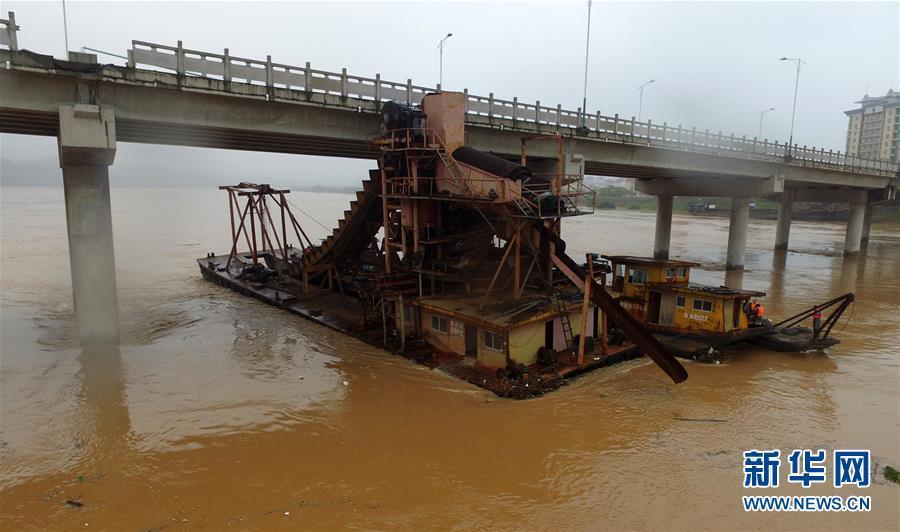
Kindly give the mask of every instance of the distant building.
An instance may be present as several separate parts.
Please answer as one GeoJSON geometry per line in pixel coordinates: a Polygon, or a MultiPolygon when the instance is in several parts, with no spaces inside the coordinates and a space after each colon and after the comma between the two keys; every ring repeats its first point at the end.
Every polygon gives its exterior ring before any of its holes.
{"type": "Polygon", "coordinates": [[[889,90],[885,96],[873,97],[866,95],[858,103],[861,107],[844,112],[849,116],[846,151],[847,155],[875,159],[889,159],[897,162],[900,151],[900,92],[889,90]]]}

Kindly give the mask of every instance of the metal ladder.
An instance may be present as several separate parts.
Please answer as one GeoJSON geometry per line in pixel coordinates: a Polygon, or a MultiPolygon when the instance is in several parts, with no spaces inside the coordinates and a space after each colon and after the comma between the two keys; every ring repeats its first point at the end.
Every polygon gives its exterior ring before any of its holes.
{"type": "Polygon", "coordinates": [[[557,310],[561,313],[560,319],[567,347],[571,347],[574,343],[574,337],[568,313],[564,302],[557,292],[555,296],[557,306],[557,310]]]}
{"type": "Polygon", "coordinates": [[[442,162],[451,174],[452,180],[453,183],[458,186],[465,186],[466,184],[462,178],[460,170],[455,160],[444,147],[442,144],[436,149],[438,155],[442,162]]]}
{"type": "Polygon", "coordinates": [[[518,197],[513,199],[514,203],[524,217],[533,217],[537,216],[537,214],[531,203],[526,198],[518,197]]]}

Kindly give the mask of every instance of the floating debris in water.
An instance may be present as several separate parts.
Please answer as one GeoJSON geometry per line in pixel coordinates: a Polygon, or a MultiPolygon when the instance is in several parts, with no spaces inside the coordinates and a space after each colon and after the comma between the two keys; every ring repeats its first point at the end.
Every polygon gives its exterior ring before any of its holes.
{"type": "Polygon", "coordinates": [[[885,466],[883,472],[884,478],[889,481],[895,483],[900,483],[900,471],[890,466],[885,466]]]}

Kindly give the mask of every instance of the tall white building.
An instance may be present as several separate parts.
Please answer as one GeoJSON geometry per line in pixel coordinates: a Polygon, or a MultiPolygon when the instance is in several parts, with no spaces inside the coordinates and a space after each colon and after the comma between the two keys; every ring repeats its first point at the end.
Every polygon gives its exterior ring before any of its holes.
{"type": "Polygon", "coordinates": [[[844,112],[849,118],[846,151],[847,155],[875,159],[889,159],[897,162],[900,151],[900,92],[889,90],[885,96],[873,97],[866,95],[858,103],[861,107],[844,112]]]}

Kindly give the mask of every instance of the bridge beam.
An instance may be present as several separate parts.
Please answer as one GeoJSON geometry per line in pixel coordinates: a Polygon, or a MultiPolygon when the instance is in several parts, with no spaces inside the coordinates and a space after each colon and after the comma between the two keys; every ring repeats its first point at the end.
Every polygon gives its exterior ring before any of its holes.
{"type": "Polygon", "coordinates": [[[731,207],[731,213],[726,261],[726,270],[740,270],[744,268],[747,236],[749,217],[749,198],[744,197],[742,198],[732,198],[731,207]]]}
{"type": "Polygon", "coordinates": [[[800,202],[850,203],[868,203],[870,191],[864,189],[836,188],[831,189],[799,188],[795,192],[794,200],[800,202]]]}
{"type": "Polygon", "coordinates": [[[744,197],[742,198],[758,197],[782,193],[784,189],[784,179],[777,176],[755,179],[742,179],[722,176],[717,178],[701,177],[690,177],[670,179],[638,179],[635,184],[635,189],[640,192],[651,195],[690,196],[705,196],[744,197]]]}
{"type": "Polygon", "coordinates": [[[657,205],[655,235],[653,255],[654,259],[669,260],[673,205],[673,195],[659,195],[657,198],[657,205]]]}
{"type": "Polygon", "coordinates": [[[116,149],[114,113],[94,105],[77,104],[59,107],[59,157],[63,175],[72,283],[78,333],[81,344],[86,346],[119,344],[118,310],[110,199],[108,167],[112,164],[116,149]]]}

